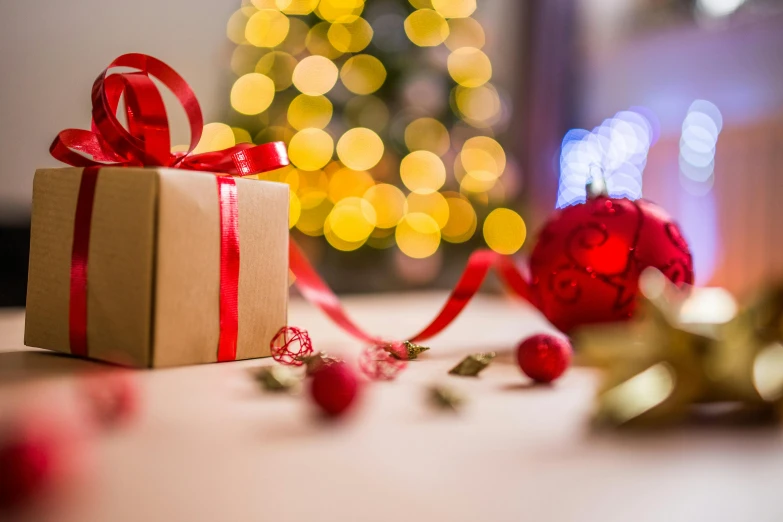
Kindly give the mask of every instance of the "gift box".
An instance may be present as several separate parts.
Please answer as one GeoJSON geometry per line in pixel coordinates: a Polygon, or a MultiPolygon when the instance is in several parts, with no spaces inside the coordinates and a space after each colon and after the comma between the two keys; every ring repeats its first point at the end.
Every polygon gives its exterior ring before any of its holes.
{"type": "MultiPolygon", "coordinates": [[[[220,277],[221,241],[218,193],[214,174],[163,169],[101,168],[95,187],[89,244],[87,294],[87,344],[89,357],[143,367],[162,367],[216,361],[220,334],[220,277]]],[[[288,288],[288,185],[247,179],[237,179],[239,231],[238,330],[235,359],[269,356],[269,341],[285,323],[288,288]]],[[[37,170],[34,181],[25,341],[26,345],[70,353],[70,280],[76,209],[83,168],[37,170]]]]}
{"type": "Polygon", "coordinates": [[[38,169],[34,179],[25,340],[27,345],[138,367],[164,367],[269,356],[270,339],[286,324],[288,285],[288,185],[240,178],[244,175],[275,169],[289,163],[282,143],[255,146],[247,144],[201,154],[193,154],[203,126],[200,109],[190,88],[172,69],[154,58],[137,54],[120,56],[109,67],[135,67],[136,72],[108,75],[105,70],[93,87],[93,123],[91,131],[71,129],[61,132],[50,149],[54,157],[78,168],[38,169]],[[171,153],[165,109],[151,74],[172,90],[187,112],[192,134],[190,149],[183,153],[171,153]],[[123,94],[127,113],[127,130],[119,123],[115,113],[123,94]]]}

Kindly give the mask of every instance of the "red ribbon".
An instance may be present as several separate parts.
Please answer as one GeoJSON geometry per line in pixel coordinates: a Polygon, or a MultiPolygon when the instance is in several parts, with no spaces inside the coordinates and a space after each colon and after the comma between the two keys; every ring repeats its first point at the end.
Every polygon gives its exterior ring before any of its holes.
{"type": "MultiPolygon", "coordinates": [[[[511,258],[486,249],[479,249],[472,253],[460,278],[443,307],[434,319],[422,330],[408,340],[415,342],[423,341],[435,336],[455,320],[469,302],[477,293],[489,271],[494,268],[497,274],[508,290],[535,305],[536,301],[522,271],[511,258]]],[[[289,250],[290,269],[296,277],[296,285],[305,299],[319,308],[338,326],[350,335],[362,341],[375,344],[388,342],[383,339],[366,332],[349,317],[335,294],[317,273],[295,242],[291,239],[289,250]]]]}
{"type": "MultiPolygon", "coordinates": [[[[166,167],[243,176],[277,169],[289,164],[284,144],[280,142],[261,145],[241,144],[224,150],[199,154],[191,154],[202,136],[203,118],[196,96],[183,78],[162,61],[143,54],[126,54],[116,59],[97,77],[92,90],[92,130],[69,129],[61,131],[50,147],[50,153],[57,159],[72,166],[85,167],[80,185],[75,218],[71,265],[69,321],[71,352],[78,355],[88,355],[87,324],[88,257],[93,203],[100,167],[166,167]],[[154,76],[174,94],[185,110],[190,127],[191,139],[187,152],[172,153],[168,119],[160,92],[150,76],[154,76]],[[116,114],[120,98],[124,95],[127,130],[120,122],[116,114]],[[108,70],[115,67],[130,67],[137,71],[111,74],[108,70]]],[[[220,336],[218,350],[218,361],[235,360],[238,323],[239,242],[237,187],[232,177],[216,176],[219,199],[221,242],[220,277],[220,336]]]]}

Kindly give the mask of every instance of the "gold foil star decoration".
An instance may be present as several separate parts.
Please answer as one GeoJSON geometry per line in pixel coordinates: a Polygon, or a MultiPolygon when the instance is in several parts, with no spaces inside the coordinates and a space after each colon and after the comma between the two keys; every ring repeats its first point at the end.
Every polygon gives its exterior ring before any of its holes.
{"type": "Polygon", "coordinates": [[[400,343],[399,342],[389,343],[383,346],[384,350],[388,352],[393,357],[398,360],[416,360],[420,354],[430,349],[429,347],[416,344],[410,341],[404,341],[400,343]]]}
{"type": "Polygon", "coordinates": [[[651,426],[676,422],[691,417],[720,414],[728,420],[771,420],[779,418],[783,401],[783,284],[772,288],[739,312],[733,298],[724,290],[717,288],[677,288],[660,272],[648,268],[640,280],[640,306],[636,318],[627,323],[583,328],[574,339],[585,363],[602,368],[604,375],[597,397],[595,420],[598,424],[640,426],[651,426]]]}
{"type": "Polygon", "coordinates": [[[256,379],[266,391],[275,392],[291,392],[298,388],[301,379],[290,368],[278,365],[266,366],[259,369],[255,376],[256,379]]]}
{"type": "Polygon", "coordinates": [[[440,385],[433,385],[428,388],[428,397],[431,404],[435,407],[442,410],[447,410],[455,412],[459,410],[463,405],[465,401],[464,396],[453,389],[452,388],[440,385]]]}
{"type": "Polygon", "coordinates": [[[449,371],[449,374],[461,376],[466,376],[475,377],[489,365],[496,355],[495,352],[488,352],[484,353],[479,353],[468,355],[459,363],[449,371]]]}

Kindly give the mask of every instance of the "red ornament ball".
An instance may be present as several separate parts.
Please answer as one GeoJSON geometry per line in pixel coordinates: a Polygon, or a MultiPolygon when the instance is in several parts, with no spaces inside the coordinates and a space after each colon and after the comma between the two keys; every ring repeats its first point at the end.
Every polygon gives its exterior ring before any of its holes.
{"type": "Polygon", "coordinates": [[[570,365],[572,350],[570,343],[565,338],[544,334],[539,334],[526,339],[519,344],[517,351],[517,359],[520,369],[528,376],[538,382],[549,383],[561,376],[570,365]]]}
{"type": "Polygon", "coordinates": [[[393,380],[407,365],[407,360],[396,358],[389,352],[390,348],[401,355],[403,354],[403,348],[402,344],[397,344],[398,348],[394,349],[395,343],[389,344],[374,344],[364,349],[359,358],[359,365],[361,370],[369,379],[377,381],[382,380],[386,381],[393,380]]]}
{"type": "Polygon", "coordinates": [[[292,366],[301,366],[304,362],[304,358],[313,354],[312,342],[306,330],[291,326],[287,326],[280,329],[271,340],[270,344],[270,348],[273,359],[282,364],[292,366]]]}
{"type": "Polygon", "coordinates": [[[693,265],[690,250],[679,228],[661,208],[645,200],[632,200],[599,196],[581,204],[563,208],[543,228],[530,258],[531,286],[536,305],[552,324],[565,333],[585,324],[618,321],[630,318],[635,310],[639,276],[646,267],[655,267],[676,284],[693,284],[693,265]]]}
{"type": "Polygon", "coordinates": [[[360,382],[354,370],[347,364],[343,362],[336,362],[321,367],[314,372],[311,379],[310,388],[311,396],[315,403],[325,414],[335,417],[344,414],[355,402],[360,390],[360,382]]]}

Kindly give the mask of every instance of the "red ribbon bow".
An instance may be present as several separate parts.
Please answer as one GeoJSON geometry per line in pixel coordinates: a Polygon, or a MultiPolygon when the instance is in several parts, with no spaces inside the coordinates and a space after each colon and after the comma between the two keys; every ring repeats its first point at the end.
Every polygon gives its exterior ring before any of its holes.
{"type": "Polygon", "coordinates": [[[161,60],[142,54],[132,53],[118,57],[95,80],[92,90],[92,130],[70,129],[61,131],[50,147],[50,153],[58,160],[76,167],[104,166],[125,167],[140,166],[151,167],[155,166],[222,173],[243,176],[276,169],[289,164],[284,143],[277,142],[256,146],[252,144],[242,144],[220,151],[192,154],[201,137],[203,126],[203,116],[194,92],[181,76],[161,60]],[[186,112],[190,128],[191,138],[187,152],[172,153],[167,115],[160,92],[149,76],[154,76],[173,92],[186,112]],[[121,94],[125,94],[125,111],[127,118],[127,129],[123,127],[116,115],[121,94]],[[131,67],[139,71],[108,75],[108,70],[115,67],[131,67]]]}
{"type": "MultiPolygon", "coordinates": [[[[69,316],[71,352],[78,355],[87,355],[87,285],[88,255],[93,202],[99,167],[166,167],[243,176],[277,169],[289,164],[285,146],[281,141],[262,145],[242,144],[220,151],[192,154],[201,137],[203,126],[203,116],[195,94],[182,77],[162,61],[146,55],[133,53],[119,56],[97,78],[92,87],[92,130],[68,129],[60,132],[49,149],[53,157],[71,166],[86,167],[82,175],[76,209],[72,253],[69,316]],[[190,127],[191,139],[187,152],[172,153],[168,119],[160,92],[150,76],[154,77],[171,90],[185,110],[190,127]],[[120,98],[124,95],[127,130],[116,116],[120,98]],[[109,68],[128,67],[137,71],[109,74],[109,68]]],[[[219,175],[217,179],[221,225],[220,322],[219,361],[235,360],[238,321],[239,246],[237,188],[233,178],[219,175]]]]}

